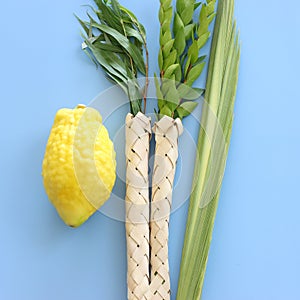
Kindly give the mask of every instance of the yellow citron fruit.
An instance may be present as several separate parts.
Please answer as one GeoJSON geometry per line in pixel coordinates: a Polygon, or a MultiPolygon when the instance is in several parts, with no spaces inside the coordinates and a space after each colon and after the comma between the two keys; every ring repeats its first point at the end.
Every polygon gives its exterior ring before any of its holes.
{"type": "Polygon", "coordinates": [[[46,192],[50,200],[57,210],[58,213],[67,225],[74,227],[80,226],[84,222],[108,199],[110,195],[115,182],[116,174],[116,163],[114,147],[107,130],[102,123],[102,118],[98,111],[92,108],[85,107],[84,105],[79,105],[74,109],[62,109],[57,112],[47,145],[43,163],[43,168],[42,173],[46,192]]]}

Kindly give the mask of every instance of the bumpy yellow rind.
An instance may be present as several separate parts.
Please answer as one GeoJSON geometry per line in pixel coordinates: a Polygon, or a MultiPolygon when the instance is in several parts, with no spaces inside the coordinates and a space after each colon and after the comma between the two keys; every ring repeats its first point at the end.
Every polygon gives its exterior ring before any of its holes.
{"type": "Polygon", "coordinates": [[[42,172],[46,193],[60,216],[67,225],[74,227],[78,227],[88,219],[96,210],[100,208],[109,197],[115,182],[116,176],[116,162],[113,144],[106,129],[102,124],[102,118],[98,111],[92,108],[88,108],[82,105],[78,105],[75,109],[62,109],[57,112],[47,145],[44,159],[42,172]]]}

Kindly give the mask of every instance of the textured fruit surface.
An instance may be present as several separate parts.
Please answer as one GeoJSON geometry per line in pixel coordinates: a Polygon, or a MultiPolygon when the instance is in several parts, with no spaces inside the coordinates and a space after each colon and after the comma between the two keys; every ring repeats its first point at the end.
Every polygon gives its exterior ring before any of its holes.
{"type": "Polygon", "coordinates": [[[46,192],[50,200],[57,210],[58,213],[67,225],[77,227],[87,220],[110,196],[116,177],[116,162],[113,144],[106,129],[102,123],[102,118],[98,111],[94,109],[80,105],[73,109],[62,109],[57,112],[51,132],[49,137],[43,162],[43,168],[42,173],[46,192]]]}

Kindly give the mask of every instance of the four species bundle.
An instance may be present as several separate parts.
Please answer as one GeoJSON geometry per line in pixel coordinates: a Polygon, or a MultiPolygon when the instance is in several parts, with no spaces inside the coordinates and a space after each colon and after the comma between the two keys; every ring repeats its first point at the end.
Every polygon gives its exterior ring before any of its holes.
{"type": "MultiPolygon", "coordinates": [[[[151,129],[151,119],[145,115],[147,94],[149,81],[149,63],[145,29],[134,14],[114,0],[95,0],[96,7],[91,7],[92,15],[88,13],[88,22],[76,17],[83,28],[82,36],[84,40],[82,48],[95,64],[102,67],[109,79],[121,87],[129,99],[130,109],[125,121],[126,129],[126,219],[128,300],[165,300],[170,299],[171,292],[168,257],[169,220],[172,203],[172,193],[178,155],[178,140],[184,129],[182,119],[190,115],[197,105],[196,100],[205,93],[198,144],[193,189],[191,198],[182,258],[177,299],[200,299],[219,193],[225,166],[230,139],[237,82],[240,50],[233,15],[234,0],[219,0],[210,57],[208,76],[205,90],[194,86],[194,82],[198,79],[204,69],[206,56],[201,53],[210,36],[209,26],[215,18],[215,10],[216,0],[197,2],[193,0],[177,0],[174,9],[171,0],[160,0],[159,20],[160,30],[158,62],[160,71],[159,76],[154,75],[157,99],[156,121],[151,129]],[[149,147],[152,132],[155,138],[155,156],[152,182],[151,201],[149,194],[149,147]],[[143,87],[138,79],[139,73],[146,79],[143,87]]],[[[98,157],[94,157],[100,169],[104,162],[98,157]]],[[[96,210],[92,209],[77,225],[82,222],[96,210]]],[[[97,205],[92,204],[97,210],[104,201],[96,201],[97,205]]],[[[46,190],[50,196],[53,185],[46,190]]],[[[89,194],[85,193],[86,201],[90,201],[89,194]]],[[[75,205],[70,198],[67,204],[75,205]]],[[[78,149],[80,158],[82,153],[83,149],[78,149]]],[[[80,161],[79,167],[85,163],[80,161]]]]}

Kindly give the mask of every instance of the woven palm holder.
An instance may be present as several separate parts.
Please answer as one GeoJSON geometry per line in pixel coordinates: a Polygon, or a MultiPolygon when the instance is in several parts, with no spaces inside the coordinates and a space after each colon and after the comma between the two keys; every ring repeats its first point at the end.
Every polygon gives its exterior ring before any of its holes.
{"type": "Polygon", "coordinates": [[[149,146],[151,129],[150,119],[140,112],[135,117],[129,113],[126,118],[126,197],[126,226],[127,248],[127,270],[128,300],[150,300],[151,296],[149,290],[149,252],[150,248],[149,243],[149,192],[148,169],[149,146]]]}
{"type": "Polygon", "coordinates": [[[175,119],[165,116],[156,123],[153,128],[156,143],[154,167],[152,182],[151,218],[150,223],[150,234],[151,256],[150,262],[151,268],[151,280],[150,291],[152,295],[152,300],[169,300],[171,292],[170,289],[170,283],[168,253],[169,219],[172,201],[172,192],[178,154],[178,139],[183,131],[183,126],[180,119],[175,119]]]}

